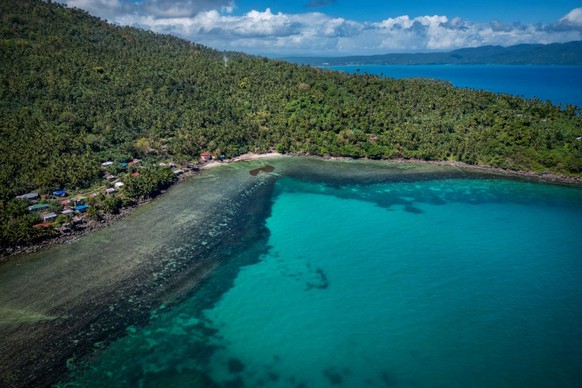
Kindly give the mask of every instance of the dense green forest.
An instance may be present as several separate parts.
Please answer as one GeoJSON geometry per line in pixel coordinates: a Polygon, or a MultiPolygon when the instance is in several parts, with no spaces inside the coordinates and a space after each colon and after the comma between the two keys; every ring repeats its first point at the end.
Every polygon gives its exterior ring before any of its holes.
{"type": "Polygon", "coordinates": [[[126,27],[113,26],[82,11],[37,0],[1,0],[0,5],[0,246],[13,245],[36,238],[40,232],[30,228],[37,218],[26,210],[27,202],[14,197],[32,190],[43,194],[61,188],[73,191],[101,184],[109,172],[100,165],[105,161],[123,163],[139,157],[147,170],[126,187],[134,195],[144,195],[168,184],[172,177],[168,171],[156,172],[157,163],[171,161],[181,164],[196,162],[203,151],[230,157],[249,152],[281,152],[373,158],[413,158],[427,160],[452,160],[519,170],[548,171],[578,175],[582,173],[582,122],[578,106],[556,107],[548,102],[486,92],[455,88],[444,82],[417,79],[399,80],[345,74],[235,53],[223,53],[173,37],[126,27]]]}
{"type": "Polygon", "coordinates": [[[377,55],[369,55],[334,57],[290,57],[285,59],[291,62],[316,66],[332,65],[331,66],[366,64],[422,65],[431,64],[525,64],[578,65],[582,64],[582,41],[575,41],[567,43],[537,44],[523,44],[506,47],[498,46],[487,46],[459,49],[448,52],[426,53],[400,53],[377,55]]]}

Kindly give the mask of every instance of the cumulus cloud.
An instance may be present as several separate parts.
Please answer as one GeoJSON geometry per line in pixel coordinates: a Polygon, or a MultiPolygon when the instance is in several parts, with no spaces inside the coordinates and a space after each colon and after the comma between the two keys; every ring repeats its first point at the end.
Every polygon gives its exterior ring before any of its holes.
{"type": "Polygon", "coordinates": [[[206,11],[214,9],[223,9],[230,12],[234,6],[233,0],[147,0],[143,2],[143,8],[146,12],[155,16],[172,18],[177,17],[191,17],[203,11],[206,11]]]}
{"type": "Polygon", "coordinates": [[[112,19],[121,14],[131,12],[131,7],[119,0],[68,0],[60,2],[72,7],[84,10],[94,15],[108,19],[112,19]]]}
{"type": "MultiPolygon", "coordinates": [[[[379,21],[358,22],[342,18],[335,18],[320,12],[307,12],[296,14],[274,13],[268,8],[263,11],[255,10],[234,16],[233,10],[237,5],[231,0],[147,0],[137,3],[125,3],[118,0],[65,0],[68,5],[84,9],[98,16],[105,17],[117,24],[134,26],[162,33],[169,33],[222,50],[246,51],[253,54],[276,55],[342,55],[421,51],[445,51],[466,47],[475,47],[485,45],[510,45],[524,43],[549,43],[582,40],[582,8],[576,8],[554,23],[548,24],[507,24],[496,21],[482,23],[439,15],[410,16],[402,15],[379,21]]],[[[325,0],[311,0],[307,5],[314,6],[332,3],[325,0]]]]}
{"type": "Polygon", "coordinates": [[[582,8],[576,8],[571,11],[566,15],[558,21],[562,24],[574,26],[578,27],[582,27],[582,8]]]}

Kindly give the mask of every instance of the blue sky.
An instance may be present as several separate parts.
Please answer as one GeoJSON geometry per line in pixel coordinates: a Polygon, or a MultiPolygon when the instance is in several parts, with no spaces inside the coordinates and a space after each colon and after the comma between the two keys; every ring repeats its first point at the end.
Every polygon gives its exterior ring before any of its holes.
{"type": "Polygon", "coordinates": [[[231,50],[270,56],[301,55],[324,55],[329,56],[379,54],[385,53],[447,51],[459,48],[492,45],[506,46],[523,43],[550,43],[582,40],[582,0],[493,0],[476,2],[457,0],[442,1],[434,0],[356,0],[166,0],[58,0],[72,7],[80,8],[116,24],[134,26],[162,33],[168,33],[221,50],[231,50]]]}
{"type": "Polygon", "coordinates": [[[280,0],[244,0],[235,2],[239,12],[247,12],[252,9],[263,10],[268,7],[274,12],[293,13],[303,13],[310,10],[316,10],[335,17],[342,17],[361,22],[368,21],[377,21],[391,17],[406,15],[413,16],[436,15],[443,15],[476,21],[487,22],[493,20],[498,20],[510,23],[516,22],[529,23],[552,22],[559,19],[573,9],[582,6],[582,1],[562,0],[553,1],[545,0],[488,0],[479,2],[458,0],[441,1],[437,0],[410,0],[406,1],[380,0],[311,0],[288,1],[280,0]]]}

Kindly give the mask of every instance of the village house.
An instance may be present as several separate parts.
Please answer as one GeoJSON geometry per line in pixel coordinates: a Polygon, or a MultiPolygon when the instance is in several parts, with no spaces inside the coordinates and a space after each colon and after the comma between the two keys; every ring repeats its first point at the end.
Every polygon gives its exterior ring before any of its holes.
{"type": "Polygon", "coordinates": [[[211,160],[212,158],[212,156],[210,152],[205,152],[201,153],[201,161],[205,162],[211,160]]]}
{"type": "Polygon", "coordinates": [[[38,199],[39,195],[38,193],[28,193],[16,197],[16,198],[21,199],[34,200],[38,199]]]}
{"type": "Polygon", "coordinates": [[[42,218],[43,222],[49,222],[54,220],[57,218],[57,214],[53,212],[49,212],[51,213],[45,213],[41,215],[41,220],[42,218]]]}
{"type": "Polygon", "coordinates": [[[73,199],[73,204],[76,206],[85,204],[86,198],[87,197],[82,196],[78,196],[73,199]]]}
{"type": "Polygon", "coordinates": [[[28,210],[31,211],[38,211],[46,209],[50,207],[50,205],[48,204],[36,204],[28,207],[28,210]]]}
{"type": "Polygon", "coordinates": [[[77,212],[82,213],[86,211],[89,207],[88,205],[79,205],[74,208],[74,210],[77,212]]]}
{"type": "Polygon", "coordinates": [[[66,192],[63,188],[62,190],[59,190],[53,191],[52,195],[56,197],[62,197],[66,196],[67,193],[66,192]]]}
{"type": "Polygon", "coordinates": [[[52,227],[52,223],[48,222],[43,222],[45,223],[41,223],[33,225],[33,228],[38,229],[43,228],[47,228],[52,227]]]}

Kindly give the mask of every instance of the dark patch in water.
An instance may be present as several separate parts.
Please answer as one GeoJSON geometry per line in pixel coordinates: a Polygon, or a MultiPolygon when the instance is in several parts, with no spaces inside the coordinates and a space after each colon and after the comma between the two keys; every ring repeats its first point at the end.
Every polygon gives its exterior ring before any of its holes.
{"type": "Polygon", "coordinates": [[[422,210],[413,206],[408,205],[404,207],[404,211],[414,214],[422,214],[423,212],[422,210]]]}
{"type": "Polygon", "coordinates": [[[271,381],[278,381],[280,379],[280,375],[278,373],[274,372],[270,372],[269,371],[268,376],[271,381]]]}
{"type": "Polygon", "coordinates": [[[318,277],[318,281],[316,283],[310,282],[307,283],[307,290],[309,290],[313,288],[320,289],[327,289],[329,286],[329,282],[327,276],[323,270],[324,269],[318,268],[315,271],[318,277]]]}
{"type": "Polygon", "coordinates": [[[225,388],[240,388],[245,386],[243,379],[240,376],[235,379],[231,380],[230,380],[226,382],[222,385],[225,388]]]}
{"type": "Polygon", "coordinates": [[[388,387],[393,387],[398,385],[398,384],[394,377],[391,375],[386,371],[382,371],[380,374],[380,379],[383,384],[388,387]]]}
{"type": "Polygon", "coordinates": [[[245,366],[239,359],[235,358],[231,358],[228,362],[228,368],[230,373],[233,374],[242,372],[245,368],[245,366]]]}
{"type": "Polygon", "coordinates": [[[273,166],[269,165],[255,169],[249,171],[250,175],[255,176],[256,176],[261,172],[269,173],[273,172],[275,168],[273,166]]]}
{"type": "Polygon", "coordinates": [[[327,368],[323,373],[325,376],[329,381],[331,385],[339,385],[343,383],[343,379],[340,373],[335,370],[335,368],[327,368]]]}

